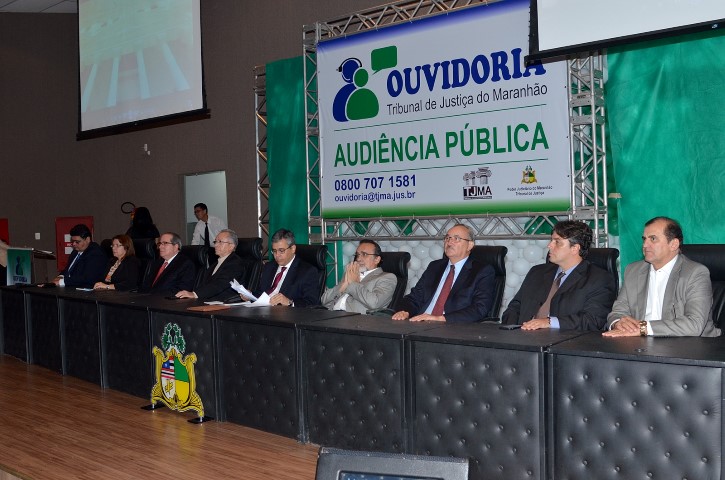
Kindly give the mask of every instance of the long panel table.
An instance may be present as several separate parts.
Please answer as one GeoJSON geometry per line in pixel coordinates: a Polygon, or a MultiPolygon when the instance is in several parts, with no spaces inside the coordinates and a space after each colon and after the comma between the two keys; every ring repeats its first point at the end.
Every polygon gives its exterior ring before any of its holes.
{"type": "Polygon", "coordinates": [[[407,448],[408,415],[406,406],[407,390],[406,377],[407,365],[405,339],[407,335],[436,327],[436,323],[424,322],[415,323],[396,321],[382,317],[360,315],[353,317],[321,321],[302,326],[302,354],[301,363],[305,384],[304,408],[309,440],[315,443],[341,448],[397,452],[405,452],[407,448]]]}
{"type": "Polygon", "coordinates": [[[201,302],[119,292],[88,292],[62,288],[0,287],[0,346],[2,353],[147,399],[157,379],[152,349],[163,348],[161,336],[170,328],[185,338],[182,355],[195,354],[196,387],[207,416],[333,447],[471,458],[471,479],[723,478],[725,339],[675,338],[637,338],[606,339],[595,333],[503,330],[496,324],[452,324],[397,322],[385,318],[314,309],[277,307],[233,308],[212,312],[190,311],[201,302]]]}
{"type": "Polygon", "coordinates": [[[411,387],[411,427],[410,454],[467,457],[471,459],[470,478],[511,480],[518,479],[545,478],[545,386],[544,379],[547,348],[582,334],[575,331],[563,332],[549,329],[532,331],[502,330],[497,323],[445,325],[409,335],[411,366],[408,376],[411,387]]]}
{"type": "Polygon", "coordinates": [[[219,371],[222,408],[226,420],[294,438],[302,441],[306,438],[305,425],[302,421],[305,399],[299,341],[300,329],[313,324],[356,315],[347,312],[297,308],[269,307],[235,307],[230,310],[222,311],[215,315],[218,323],[218,337],[219,371]]]}
{"type": "Polygon", "coordinates": [[[723,478],[723,453],[725,394],[723,378],[725,362],[725,338],[666,338],[636,337],[609,339],[597,334],[589,334],[553,346],[547,379],[550,385],[551,401],[548,430],[552,447],[549,451],[549,477],[559,479],[617,479],[628,478],[708,479],[723,478]]]}

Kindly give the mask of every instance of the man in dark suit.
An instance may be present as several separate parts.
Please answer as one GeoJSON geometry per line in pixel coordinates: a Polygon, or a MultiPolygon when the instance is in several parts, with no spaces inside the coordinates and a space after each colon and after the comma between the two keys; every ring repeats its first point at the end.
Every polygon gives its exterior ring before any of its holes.
{"type": "Polygon", "coordinates": [[[590,263],[586,259],[592,240],[592,230],[586,223],[575,221],[563,221],[556,223],[548,247],[549,263],[534,266],[527,274],[519,290],[509,304],[502,316],[502,324],[521,324],[523,330],[533,330],[545,328],[559,328],[563,330],[601,331],[606,323],[606,317],[616,296],[616,289],[613,277],[606,271],[590,263]]]}
{"type": "Polygon", "coordinates": [[[448,230],[444,242],[446,259],[435,260],[430,263],[414,288],[401,301],[397,308],[397,312],[392,316],[392,320],[429,321],[442,321],[454,323],[475,322],[485,318],[491,307],[494,297],[494,281],[495,273],[492,265],[482,264],[469,257],[474,245],[473,233],[472,229],[462,224],[457,224],[448,230]]]}
{"type": "Polygon", "coordinates": [[[92,236],[89,228],[83,224],[77,224],[70,231],[71,243],[74,251],[70,255],[67,265],[53,281],[56,285],[83,288],[93,288],[95,283],[102,280],[106,271],[106,266],[108,258],[99,245],[92,241],[92,236]]]}
{"type": "Polygon", "coordinates": [[[275,261],[265,264],[260,275],[259,289],[253,294],[258,297],[266,292],[269,296],[270,305],[278,305],[302,307],[320,304],[318,281],[318,272],[316,268],[295,256],[296,249],[294,233],[285,229],[280,229],[273,235],[271,240],[273,257],[275,261]]]}
{"type": "Polygon", "coordinates": [[[215,264],[208,267],[200,286],[195,291],[182,290],[176,293],[176,298],[197,298],[202,300],[223,301],[233,298],[239,299],[236,291],[231,288],[230,282],[243,276],[245,268],[243,261],[235,252],[238,242],[238,236],[233,230],[225,229],[218,233],[213,243],[215,252],[218,258],[215,264]]]}
{"type": "Polygon", "coordinates": [[[155,261],[143,282],[139,292],[166,295],[174,295],[181,290],[192,290],[195,282],[196,270],[191,260],[180,254],[182,243],[180,237],[176,234],[169,231],[160,236],[158,246],[160,258],[155,261]]]}

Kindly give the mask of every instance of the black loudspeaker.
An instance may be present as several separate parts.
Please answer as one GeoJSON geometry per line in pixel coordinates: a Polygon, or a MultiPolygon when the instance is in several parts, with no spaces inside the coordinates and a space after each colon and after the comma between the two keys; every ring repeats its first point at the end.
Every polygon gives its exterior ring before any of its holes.
{"type": "Polygon", "coordinates": [[[468,459],[449,457],[441,457],[373,452],[346,450],[321,447],[319,452],[316,475],[316,480],[360,480],[374,478],[378,480],[388,480],[404,478],[408,480],[468,480],[469,464],[468,459]]]}

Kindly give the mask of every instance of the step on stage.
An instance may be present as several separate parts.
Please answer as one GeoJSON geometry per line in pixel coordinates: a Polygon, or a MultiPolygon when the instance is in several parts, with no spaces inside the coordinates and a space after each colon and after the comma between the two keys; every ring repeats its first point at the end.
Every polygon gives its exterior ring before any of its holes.
{"type": "Polygon", "coordinates": [[[36,480],[69,478],[94,480],[111,478],[118,479],[206,479],[243,478],[247,480],[314,480],[318,446],[299,444],[294,440],[230,423],[209,422],[194,425],[187,421],[194,413],[177,413],[165,408],[152,411],[140,409],[148,400],[111,390],[103,390],[99,386],[34,365],[28,365],[10,356],[0,354],[0,480],[31,479],[36,480]]]}

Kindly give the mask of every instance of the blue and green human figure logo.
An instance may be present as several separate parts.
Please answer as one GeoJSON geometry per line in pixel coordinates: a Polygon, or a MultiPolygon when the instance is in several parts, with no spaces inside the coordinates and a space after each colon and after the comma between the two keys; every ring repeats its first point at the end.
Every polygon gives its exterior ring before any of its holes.
{"type": "MultiPolygon", "coordinates": [[[[337,70],[340,74],[345,84],[337,93],[333,102],[333,116],[336,121],[341,122],[373,118],[378,115],[380,107],[378,99],[374,92],[366,87],[371,75],[358,58],[351,57],[343,61],[337,70]]],[[[389,46],[373,50],[371,54],[371,67],[374,74],[384,69],[395,67],[397,63],[397,46],[389,46]]]]}

